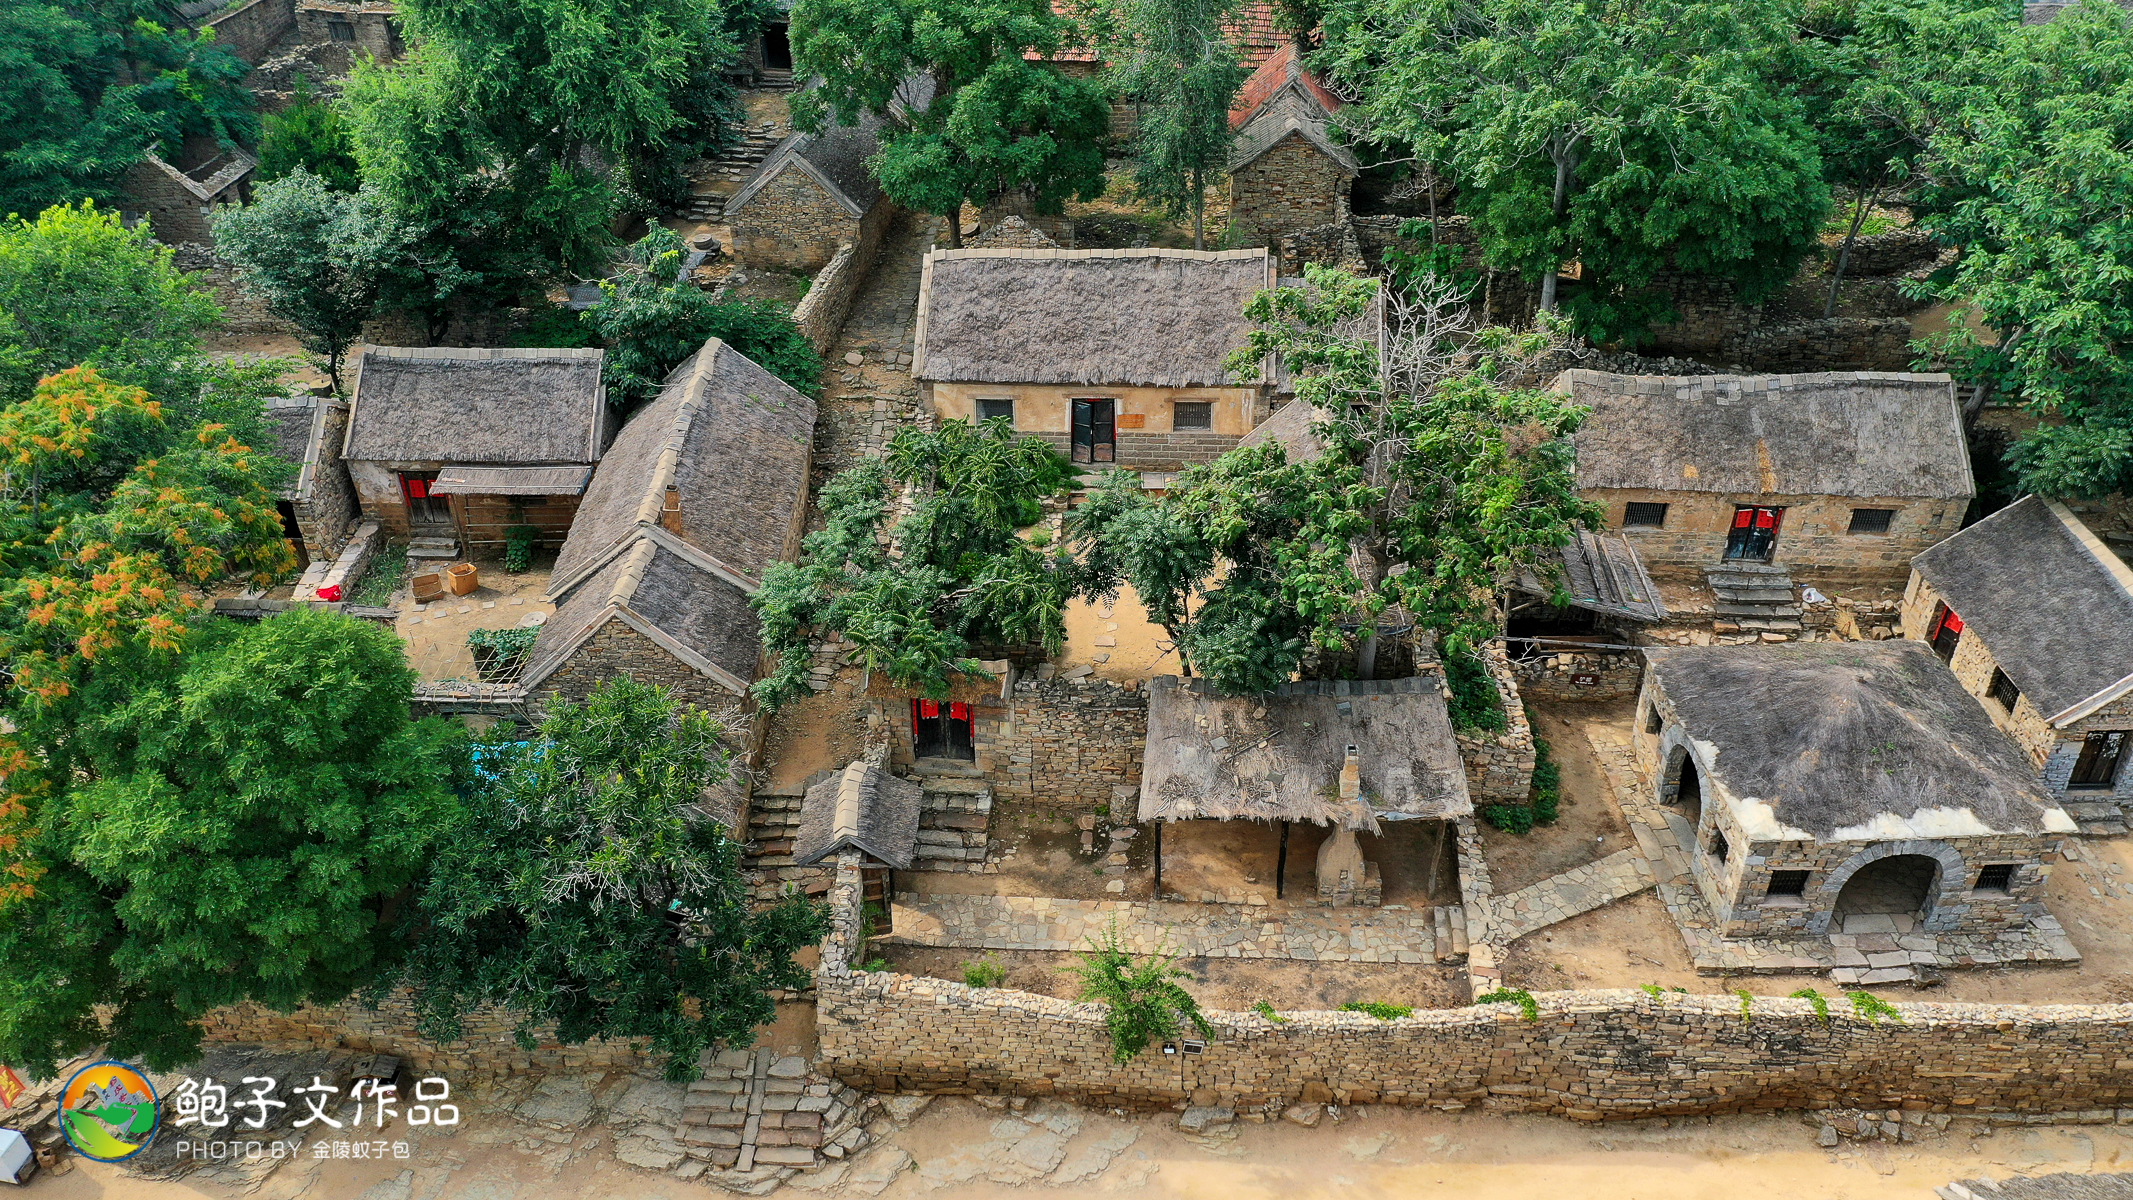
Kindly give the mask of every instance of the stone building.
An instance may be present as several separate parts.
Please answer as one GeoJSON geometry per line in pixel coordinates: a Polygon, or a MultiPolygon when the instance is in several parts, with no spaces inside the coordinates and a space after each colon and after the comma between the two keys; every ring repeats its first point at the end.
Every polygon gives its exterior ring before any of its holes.
{"type": "Polygon", "coordinates": [[[1925,645],[1898,641],[1651,649],[1636,712],[1634,752],[1690,859],[1690,879],[1714,915],[1716,932],[1727,938],[1803,938],[1842,933],[1917,933],[1990,939],[2050,919],[2041,902],[2048,868],[2075,824],[2038,783],[2034,768],[1925,645]]]}
{"type": "Polygon", "coordinates": [[[1241,226],[1254,237],[1271,240],[1303,230],[1347,222],[1350,215],[1350,190],[1360,167],[1355,155],[1333,137],[1333,117],[1342,103],[1315,75],[1302,67],[1292,42],[1271,54],[1240,89],[1239,106],[1230,113],[1235,139],[1228,163],[1230,217],[1233,227],[1241,226]]]}
{"type": "Polygon", "coordinates": [[[1267,415],[1270,389],[1263,372],[1241,382],[1230,376],[1225,359],[1244,345],[1252,326],[1241,313],[1256,291],[1276,285],[1274,258],[1264,249],[1214,252],[1140,250],[935,250],[925,257],[918,307],[913,376],[936,413],[944,420],[1007,418],[1019,433],[1042,437],[1078,462],[1160,471],[1211,460],[1234,445],[1267,415]]]}
{"type": "Polygon", "coordinates": [[[346,402],[334,397],[296,396],[268,400],[266,415],[274,433],[274,451],[299,467],[297,476],[276,502],[286,535],[298,553],[299,566],[340,554],[355,524],[359,506],[350,475],[340,456],[350,408],[346,402]]]}
{"type": "Polygon", "coordinates": [[[1604,507],[1608,526],[1623,531],[1656,578],[1697,582],[1710,571],[1762,571],[1827,588],[1904,584],[1912,557],[1959,527],[1974,487],[1952,381],[1948,375],[1867,372],[1761,376],[1627,376],[1580,369],[1561,374],[1553,386],[1592,411],[1575,434],[1577,483],[1584,497],[1604,507]]]}
{"type": "MultiPolygon", "coordinates": [[[[842,245],[853,245],[861,265],[870,264],[894,208],[866,164],[878,149],[882,118],[864,113],[856,124],[832,126],[819,134],[793,133],[770,152],[722,209],[731,229],[734,255],[744,265],[811,274],[824,268],[842,245]]],[[[932,78],[919,75],[898,88],[897,105],[922,110],[931,100],[932,78]]]]}
{"type": "Polygon", "coordinates": [[[618,674],[673,687],[689,702],[722,709],[737,706],[760,673],[761,652],[756,615],[748,603],[768,566],[797,557],[804,524],[815,415],[814,402],[714,338],[668,375],[661,393],[622,428],[595,471],[554,567],[548,591],[558,607],[541,628],[519,686],[528,700],[581,699],[601,682],[618,674]]]}
{"type": "Polygon", "coordinates": [[[1439,852],[1452,842],[1445,825],[1473,813],[1466,774],[1436,675],[1377,681],[1308,681],[1286,684],[1263,696],[1225,697],[1214,692],[1204,679],[1163,676],[1150,680],[1147,748],[1138,799],[1138,820],[1155,830],[1157,894],[1161,894],[1163,827],[1192,822],[1243,820],[1279,824],[1283,830],[1274,871],[1277,897],[1286,887],[1289,825],[1300,822],[1332,827],[1316,854],[1317,898],[1323,903],[1377,905],[1384,889],[1380,865],[1365,858],[1357,834],[1381,834],[1389,823],[1431,823],[1439,852]]]}
{"type": "Polygon", "coordinates": [[[521,349],[409,348],[365,345],[356,353],[353,397],[342,451],[364,516],[377,521],[387,535],[451,540],[465,557],[501,552],[512,525],[535,525],[548,545],[561,542],[609,436],[609,414],[601,375],[605,352],[597,349],[521,349]]]}
{"type": "Polygon", "coordinates": [[[250,199],[249,182],[258,160],[240,148],[219,146],[212,137],[190,136],[166,159],[163,146],[154,147],[124,173],[121,185],[125,196],[121,215],[130,220],[146,219],[157,240],[166,244],[189,243],[212,246],[213,240],[209,217],[216,205],[245,203],[250,199]]]}
{"type": "Polygon", "coordinates": [[[2015,739],[2041,774],[2042,785],[2089,833],[2123,834],[2125,806],[2133,802],[2133,772],[2122,769],[2133,734],[2133,572],[2074,515],[2056,501],[2030,495],[1916,556],[1903,610],[1904,636],[1931,644],[1992,720],[2015,739]]]}

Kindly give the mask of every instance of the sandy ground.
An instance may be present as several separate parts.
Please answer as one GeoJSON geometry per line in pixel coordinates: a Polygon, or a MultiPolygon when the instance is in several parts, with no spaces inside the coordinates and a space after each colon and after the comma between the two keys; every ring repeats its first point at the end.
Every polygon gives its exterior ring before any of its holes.
{"type": "Polygon", "coordinates": [[[1595,718],[1629,720],[1635,700],[1627,699],[1605,705],[1527,705],[1537,724],[1536,731],[1561,767],[1561,798],[1558,821],[1521,835],[1498,830],[1482,822],[1480,827],[1494,891],[1500,896],[1635,845],[1626,823],[1612,799],[1581,722],[1595,718]]]}
{"type": "Polygon", "coordinates": [[[774,715],[766,738],[762,788],[777,794],[788,794],[800,788],[806,780],[819,772],[843,767],[859,756],[864,749],[865,701],[858,697],[824,691],[791,703],[774,715]]]}
{"type": "Polygon", "coordinates": [[[422,680],[475,679],[476,671],[473,655],[465,641],[471,630],[519,627],[531,613],[553,614],[555,607],[546,595],[552,561],[517,575],[506,574],[500,561],[476,562],[480,586],[471,594],[418,606],[406,596],[397,605],[396,631],[405,642],[408,659],[422,680]]]}
{"type": "MultiPolygon", "coordinates": [[[[974,1200],[1018,1194],[1067,1197],[1128,1196],[1183,1200],[1359,1200],[1456,1195],[1465,1200],[1530,1200],[1535,1196],[1570,1195],[1595,1200],[1917,1200],[1951,1179],[2124,1171],[2133,1165],[2133,1127],[2086,1126],[2032,1127],[1904,1145],[1815,1146],[1813,1126],[1789,1115],[1658,1120],[1585,1126],[1554,1119],[1351,1108],[1309,1130],[1284,1123],[1238,1125],[1233,1136],[1198,1140],[1179,1132],[1169,1114],[1122,1116],[1051,1106],[1030,1112],[1072,1132],[1063,1143],[1069,1169],[1037,1171],[1004,1150],[1034,1146],[1037,1127],[964,1099],[935,1100],[905,1127],[879,1120],[882,1139],[914,1160],[878,1193],[890,1199],[974,1200]],[[1075,1162],[1101,1164],[1093,1175],[1064,1183],[1075,1162]]],[[[252,1194],[273,1200],[592,1200],[611,1197],[712,1200],[732,1193],[626,1168],[610,1157],[611,1133],[596,1124],[570,1135],[529,1126],[497,1111],[474,1111],[455,1136],[419,1139],[408,1162],[293,1161],[252,1194]]],[[[241,1192],[212,1183],[150,1182],[129,1178],[118,1167],[79,1161],[67,1175],[35,1178],[31,1186],[54,1200],[233,1200],[241,1192]]],[[[813,1194],[863,1197],[873,1191],[834,1184],[813,1194]]]]}
{"type": "Polygon", "coordinates": [[[1145,679],[1160,675],[1174,675],[1180,672],[1179,660],[1161,627],[1148,622],[1144,607],[1130,585],[1123,585],[1114,604],[1108,606],[1074,599],[1063,612],[1068,642],[1062,655],[1054,662],[1062,672],[1084,665],[1092,666],[1096,678],[1120,681],[1145,679]]]}
{"type": "MultiPolygon", "coordinates": [[[[1246,1011],[1262,1000],[1283,1011],[1336,1009],[1349,1002],[1388,1002],[1418,1008],[1459,1007],[1469,1003],[1463,967],[1241,959],[1188,958],[1178,964],[1192,976],[1183,985],[1207,1009],[1246,1011]]],[[[1070,1000],[1079,998],[1082,984],[1072,970],[1080,961],[1077,954],[1039,951],[977,951],[965,948],[886,945],[879,946],[882,957],[902,973],[964,982],[964,965],[986,958],[1007,970],[1004,987],[1070,1000]]]]}

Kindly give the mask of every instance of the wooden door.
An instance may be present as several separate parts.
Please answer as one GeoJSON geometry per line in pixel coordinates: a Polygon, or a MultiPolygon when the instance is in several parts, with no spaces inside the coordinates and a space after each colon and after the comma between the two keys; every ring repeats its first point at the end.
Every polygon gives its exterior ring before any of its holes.
{"type": "Polygon", "coordinates": [[[1774,554],[1775,541],[1782,518],[1783,508],[1738,505],[1724,555],[1727,561],[1769,562],[1774,554]]]}
{"type": "Polygon", "coordinates": [[[1071,459],[1083,463],[1110,463],[1115,461],[1116,425],[1116,401],[1111,399],[1074,399],[1072,403],[1071,459]]]}

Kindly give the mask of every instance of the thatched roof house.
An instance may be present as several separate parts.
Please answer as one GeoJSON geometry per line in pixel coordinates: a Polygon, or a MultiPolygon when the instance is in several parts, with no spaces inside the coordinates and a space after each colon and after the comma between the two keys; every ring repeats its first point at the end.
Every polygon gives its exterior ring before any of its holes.
{"type": "Polygon", "coordinates": [[[538,637],[522,683],[533,695],[559,691],[574,697],[616,672],[675,683],[687,691],[731,701],[755,679],[760,653],[755,615],[747,603],[768,565],[796,556],[803,523],[815,416],[814,402],[715,338],[669,374],[660,395],[623,428],[593,477],[554,569],[549,593],[560,603],[538,637]]]}
{"type": "Polygon", "coordinates": [[[882,766],[861,759],[806,789],[793,849],[794,865],[809,866],[850,848],[859,850],[874,860],[897,869],[908,869],[914,861],[924,788],[917,781],[898,778],[882,766]]]}
{"type": "Polygon", "coordinates": [[[348,403],[334,397],[294,396],[267,400],[266,416],[273,439],[270,448],[281,458],[298,465],[298,473],[278,498],[285,529],[293,522],[304,560],[326,559],[338,554],[348,541],[359,507],[349,472],[339,454],[348,417],[348,403]]]}
{"type": "Polygon", "coordinates": [[[356,355],[356,386],[343,457],[352,462],[409,462],[495,466],[589,464],[599,461],[606,434],[606,398],[601,376],[605,352],[598,349],[488,349],[363,346],[356,355]]]}
{"type": "Polygon", "coordinates": [[[1472,812],[1465,773],[1436,674],[1384,681],[1311,681],[1287,684],[1264,696],[1226,697],[1212,693],[1205,680],[1163,676],[1149,682],[1148,731],[1138,812],[1140,821],[1219,820],[1306,821],[1375,832],[1381,820],[1457,818],[1472,812]],[[1360,793],[1352,800],[1340,796],[1340,774],[1351,746],[1360,769],[1360,793]]]}

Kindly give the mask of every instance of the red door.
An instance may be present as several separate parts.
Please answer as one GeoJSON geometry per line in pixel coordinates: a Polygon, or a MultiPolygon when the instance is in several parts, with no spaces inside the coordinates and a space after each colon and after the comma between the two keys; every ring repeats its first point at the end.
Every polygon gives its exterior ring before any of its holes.
{"type": "Polygon", "coordinates": [[[1729,561],[1769,562],[1773,554],[1775,541],[1784,509],[1775,507],[1738,506],[1723,558],[1729,561]]]}

